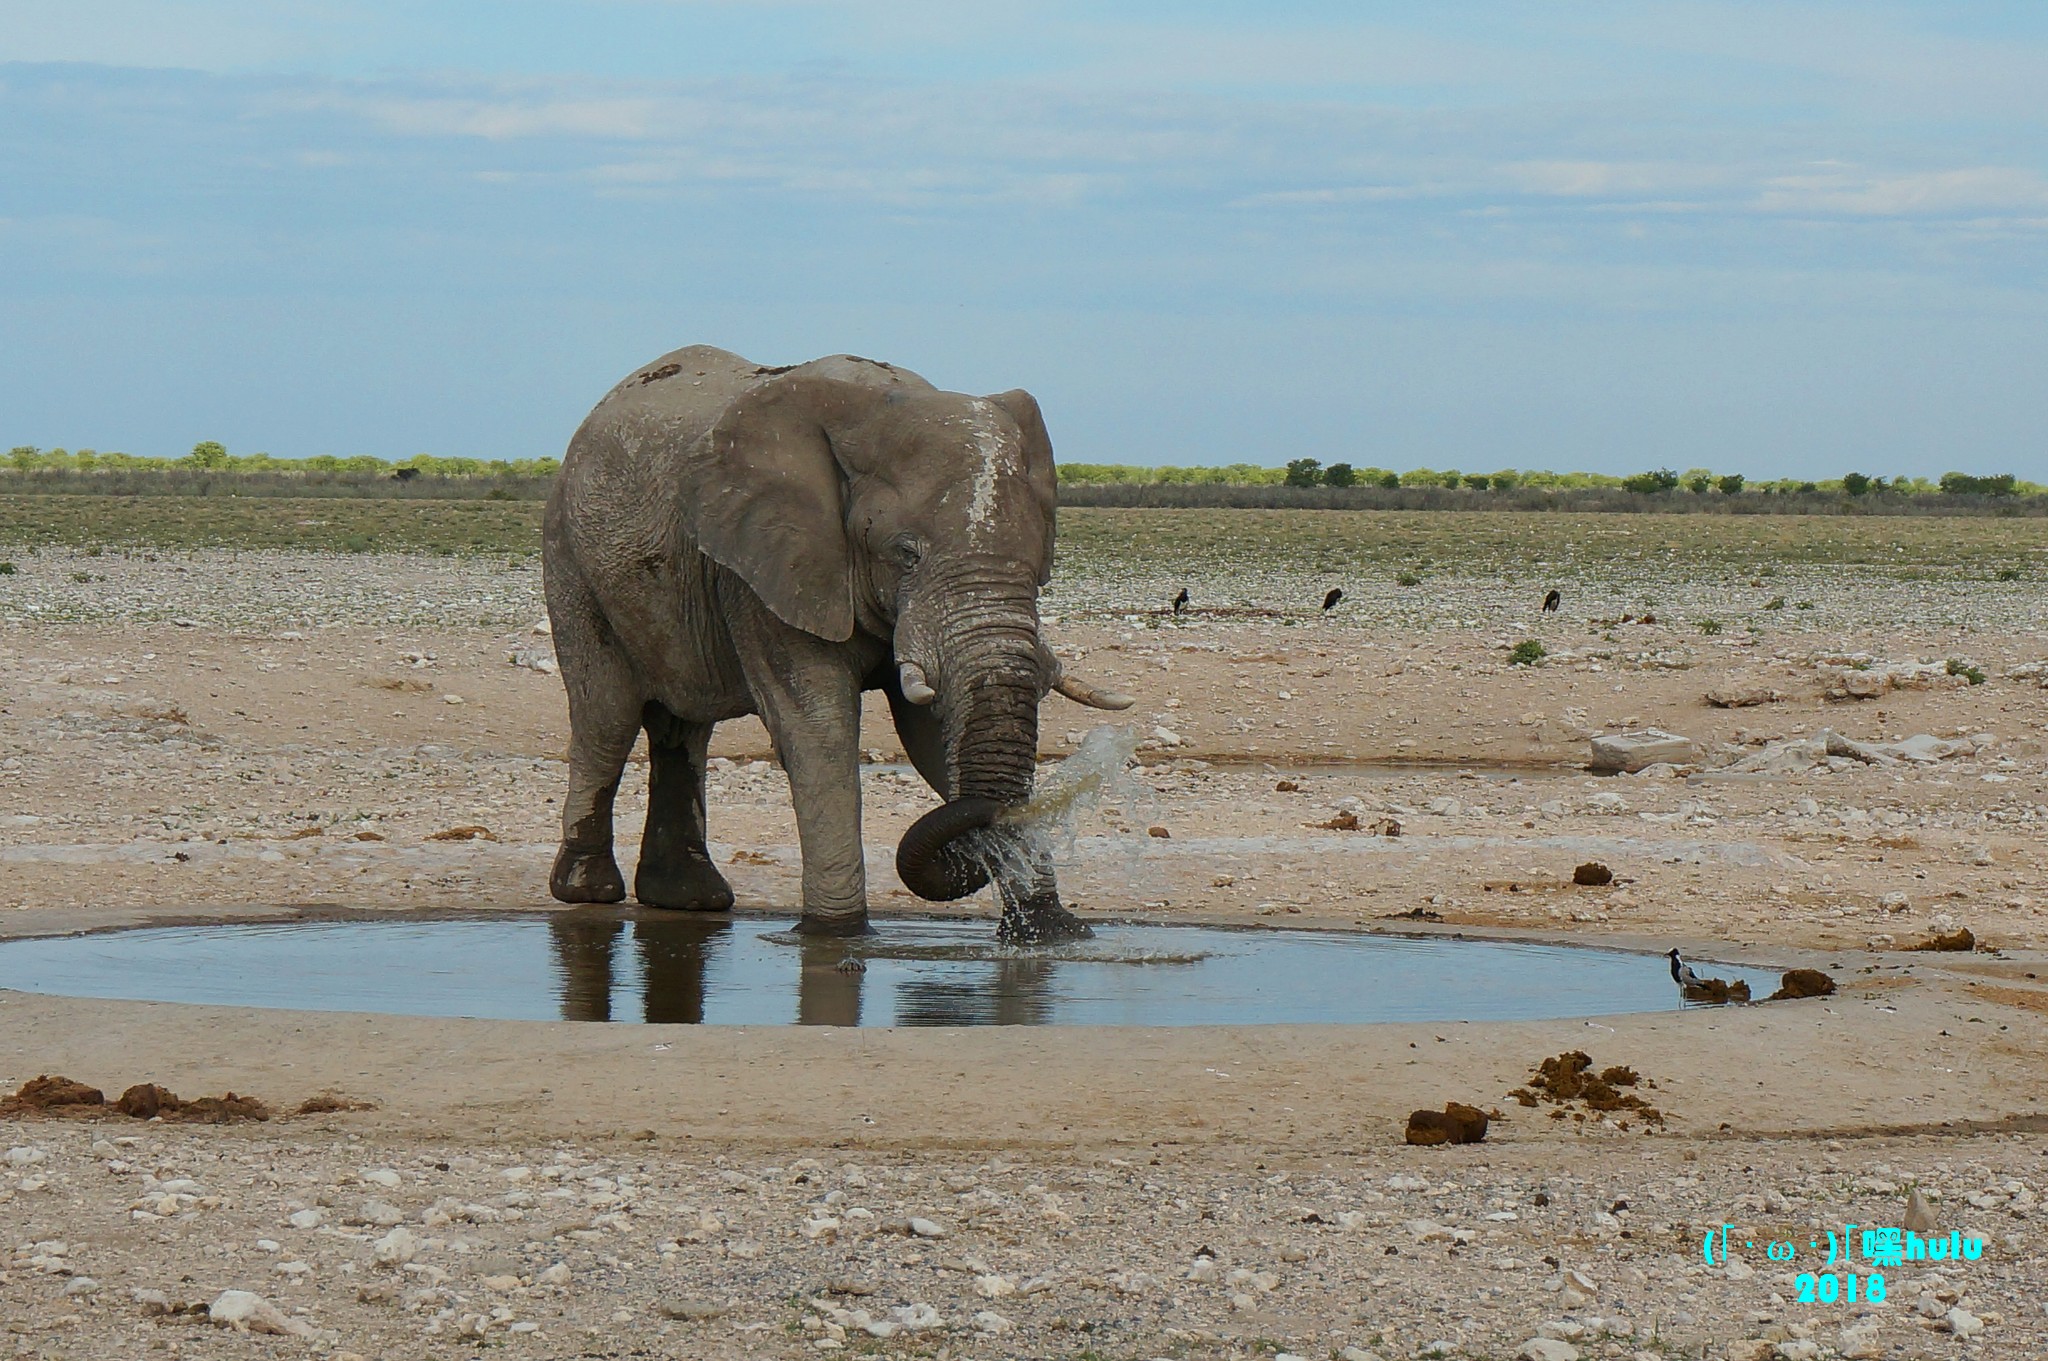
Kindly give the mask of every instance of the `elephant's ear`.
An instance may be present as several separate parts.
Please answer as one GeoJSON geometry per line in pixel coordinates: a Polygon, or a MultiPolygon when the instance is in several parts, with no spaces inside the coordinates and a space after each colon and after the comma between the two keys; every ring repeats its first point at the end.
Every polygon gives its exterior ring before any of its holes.
{"type": "Polygon", "coordinates": [[[1039,404],[1027,390],[1014,389],[987,397],[1010,415],[1020,430],[1026,479],[1045,516],[1045,528],[1039,585],[1047,585],[1050,579],[1055,541],[1055,522],[1058,497],[1054,455],[1039,404]]]}
{"type": "Polygon", "coordinates": [[[850,551],[844,511],[844,478],[832,445],[887,401],[888,392],[803,374],[773,379],[741,395],[689,452],[685,462],[683,498],[691,534],[704,554],[738,574],[782,621],[829,641],[846,641],[854,631],[850,551]]]}

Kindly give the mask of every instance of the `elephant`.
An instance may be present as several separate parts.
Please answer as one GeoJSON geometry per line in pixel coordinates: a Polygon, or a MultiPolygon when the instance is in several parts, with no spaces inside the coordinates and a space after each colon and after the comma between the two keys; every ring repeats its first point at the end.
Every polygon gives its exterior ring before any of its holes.
{"type": "Polygon", "coordinates": [[[634,370],[597,404],[572,438],[543,515],[543,584],[572,726],[561,841],[549,880],[552,896],[569,903],[621,902],[627,891],[612,851],[613,802],[623,766],[643,729],[649,752],[648,809],[632,893],[644,905],[690,911],[729,911],[734,894],[706,850],[705,759],[715,723],[758,713],[789,779],[802,856],[801,932],[852,935],[869,929],[859,784],[861,694],[884,691],[906,755],[944,802],[911,826],[897,847],[898,876],[919,897],[948,902],[985,887],[996,862],[1003,939],[1030,942],[1086,935],[1089,929],[1060,902],[1049,854],[1022,838],[1005,816],[1026,802],[1034,782],[1039,704],[1050,690],[1099,708],[1125,709],[1134,701],[1066,674],[1041,637],[1036,601],[1051,572],[1057,489],[1052,448],[1037,400],[1021,389],[982,397],[944,391],[907,369],[842,353],[789,367],[763,367],[717,347],[689,346],[634,370]]]}

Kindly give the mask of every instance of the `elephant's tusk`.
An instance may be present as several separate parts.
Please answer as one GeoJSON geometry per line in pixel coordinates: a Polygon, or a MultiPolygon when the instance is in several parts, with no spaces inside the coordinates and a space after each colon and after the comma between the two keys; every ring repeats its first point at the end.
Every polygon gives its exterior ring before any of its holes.
{"type": "Polygon", "coordinates": [[[1053,688],[1069,699],[1090,707],[1107,710],[1127,710],[1137,702],[1134,697],[1111,691],[1098,689],[1084,681],[1062,674],[1055,682],[1053,688]]]}
{"type": "Polygon", "coordinates": [[[936,693],[928,683],[923,669],[914,662],[904,661],[899,664],[899,680],[902,693],[909,702],[918,705],[928,705],[936,699],[936,693]]]}

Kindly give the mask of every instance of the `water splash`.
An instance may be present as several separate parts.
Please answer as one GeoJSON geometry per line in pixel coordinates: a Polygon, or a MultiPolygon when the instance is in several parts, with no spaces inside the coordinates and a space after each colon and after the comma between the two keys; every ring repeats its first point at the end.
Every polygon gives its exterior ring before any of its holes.
{"type": "Polygon", "coordinates": [[[1033,794],[1022,806],[1004,815],[995,825],[961,839],[962,850],[981,864],[1006,898],[1022,901],[1046,885],[1046,877],[1055,863],[1071,861],[1078,841],[1082,816],[1110,804],[1133,812],[1150,807],[1157,794],[1134,775],[1134,759],[1141,737],[1134,727],[1105,725],[1092,729],[1069,757],[1039,775],[1033,794]]]}

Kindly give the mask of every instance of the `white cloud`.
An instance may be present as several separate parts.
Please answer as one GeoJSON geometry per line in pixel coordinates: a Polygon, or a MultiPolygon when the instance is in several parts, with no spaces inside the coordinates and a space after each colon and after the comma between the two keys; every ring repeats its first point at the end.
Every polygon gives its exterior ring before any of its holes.
{"type": "Polygon", "coordinates": [[[2010,167],[1984,166],[1893,175],[1856,174],[1845,172],[1774,177],[1765,184],[1754,205],[1761,211],[1789,215],[1811,214],[1868,217],[1978,216],[2000,212],[2027,213],[2048,207],[2048,180],[2034,170],[2010,167]]]}

